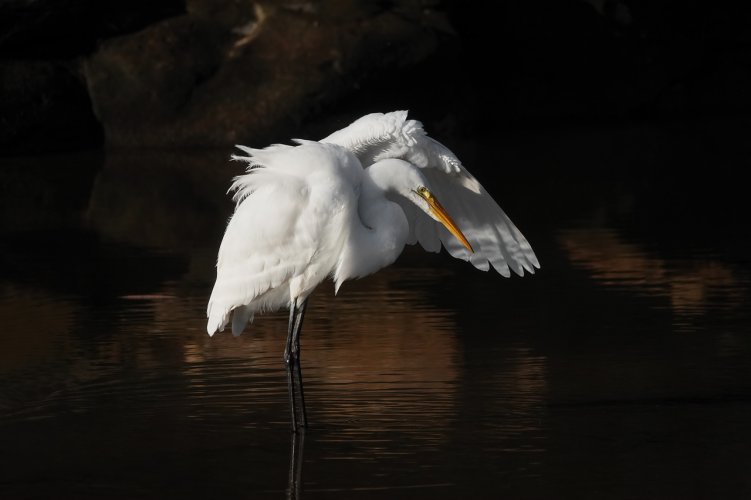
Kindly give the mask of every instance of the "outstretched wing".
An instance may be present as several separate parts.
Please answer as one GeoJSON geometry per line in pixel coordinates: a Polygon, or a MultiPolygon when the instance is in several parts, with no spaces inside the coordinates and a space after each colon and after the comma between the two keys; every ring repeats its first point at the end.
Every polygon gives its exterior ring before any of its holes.
{"type": "Polygon", "coordinates": [[[452,256],[469,261],[478,269],[488,270],[491,264],[502,276],[510,276],[510,269],[520,275],[540,267],[539,262],[527,240],[491,196],[448,148],[428,136],[419,121],[407,119],[407,110],[388,113],[374,113],[365,116],[320,141],[341,145],[353,152],[365,167],[383,159],[399,158],[420,167],[430,183],[430,188],[456,222],[474,249],[472,255],[441,225],[408,203],[401,203],[410,222],[411,243],[419,242],[427,251],[439,252],[442,244],[452,256]]]}

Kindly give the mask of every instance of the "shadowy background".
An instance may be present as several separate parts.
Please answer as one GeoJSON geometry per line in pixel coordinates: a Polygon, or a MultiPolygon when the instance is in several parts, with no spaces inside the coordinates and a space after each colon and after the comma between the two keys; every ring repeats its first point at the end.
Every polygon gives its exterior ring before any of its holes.
{"type": "Polygon", "coordinates": [[[744,120],[751,109],[751,37],[746,13],[715,2],[584,0],[508,2],[468,6],[462,2],[414,0],[370,2],[323,1],[319,2],[171,0],[106,3],[83,0],[58,2],[7,0],[0,4],[1,112],[0,144],[4,155],[96,147],[228,147],[238,140],[258,145],[305,131],[324,133],[363,112],[408,108],[435,133],[471,136],[489,130],[507,133],[526,128],[677,121],[744,120]]]}
{"type": "MultiPolygon", "coordinates": [[[[749,236],[745,225],[734,227],[745,210],[746,187],[738,178],[751,156],[748,137],[751,102],[751,34],[747,12],[715,2],[588,0],[566,0],[480,4],[445,1],[316,2],[173,0],[106,3],[83,0],[60,2],[6,0],[0,4],[0,152],[3,168],[4,222],[21,227],[31,224],[29,214],[37,210],[58,219],[74,218],[99,198],[118,203],[111,193],[151,185],[156,200],[183,198],[182,205],[169,205],[163,212],[203,212],[223,196],[221,189],[237,170],[225,165],[234,143],[260,146],[297,137],[319,139],[364,113],[409,108],[411,117],[423,121],[430,134],[450,146],[491,191],[522,181],[530,196],[512,211],[554,225],[557,205],[587,203],[555,190],[558,179],[581,179],[582,190],[598,179],[637,186],[649,209],[634,215],[648,224],[663,220],[659,238],[734,243],[749,236]],[[136,173],[119,156],[147,151],[162,151],[164,156],[136,173]],[[101,179],[116,179],[104,199],[91,191],[97,173],[101,179]],[[51,153],[65,153],[51,162],[22,159],[51,153]],[[179,178],[181,192],[168,181],[179,178]]],[[[195,229],[217,238],[209,218],[195,229]]]]}

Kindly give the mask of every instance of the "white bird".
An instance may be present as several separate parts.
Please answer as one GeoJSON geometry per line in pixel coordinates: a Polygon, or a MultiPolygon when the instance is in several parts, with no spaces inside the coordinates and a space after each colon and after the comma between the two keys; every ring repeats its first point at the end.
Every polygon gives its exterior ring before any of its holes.
{"type": "Polygon", "coordinates": [[[260,149],[237,146],[248,155],[231,157],[248,163],[247,174],[236,177],[229,191],[234,191],[235,211],[228,224],[218,253],[217,276],[207,309],[209,335],[223,330],[232,317],[232,334],[239,335],[255,314],[289,307],[290,319],[284,358],[287,365],[293,431],[298,429],[296,383],[299,387],[302,427],[307,425],[299,359],[299,334],[308,297],[325,278],[332,277],[337,292],[344,281],[369,275],[395,262],[406,244],[420,243],[425,250],[438,253],[443,245],[452,256],[466,260],[485,272],[492,266],[501,275],[533,273],[540,265],[529,243],[496,202],[450,150],[427,135],[420,122],[407,119],[407,111],[368,114],[320,141],[295,140],[297,146],[275,145],[260,149]]]}

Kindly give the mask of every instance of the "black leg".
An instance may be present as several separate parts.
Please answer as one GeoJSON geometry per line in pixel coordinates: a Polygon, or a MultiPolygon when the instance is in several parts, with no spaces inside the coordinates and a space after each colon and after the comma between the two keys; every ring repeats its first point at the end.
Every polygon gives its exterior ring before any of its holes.
{"type": "Polygon", "coordinates": [[[287,500],[299,500],[301,497],[302,473],[302,469],[305,433],[303,428],[302,432],[298,432],[292,433],[291,442],[291,451],[287,495],[287,500]]]}
{"type": "Polygon", "coordinates": [[[293,372],[294,368],[294,362],[292,345],[293,339],[293,335],[296,319],[296,309],[294,303],[290,308],[290,314],[288,328],[288,333],[283,358],[286,366],[288,387],[289,401],[291,413],[292,431],[297,433],[297,424],[295,388],[295,381],[293,372]]]}
{"type": "Polygon", "coordinates": [[[299,391],[301,411],[301,424],[304,428],[308,426],[304,393],[304,389],[301,371],[300,360],[300,333],[307,305],[307,299],[298,307],[293,336],[292,347],[294,355],[294,371],[296,371],[297,380],[296,380],[299,391]]]}
{"type": "Polygon", "coordinates": [[[298,432],[298,423],[303,427],[307,427],[307,419],[305,405],[303,385],[300,364],[300,332],[307,303],[307,299],[300,304],[293,303],[290,309],[290,313],[287,337],[284,354],[284,360],[287,368],[288,388],[290,403],[292,422],[292,432],[298,432]],[[300,408],[301,419],[299,423],[297,416],[297,393],[299,390],[300,408]],[[298,389],[294,388],[297,384],[298,389]]]}

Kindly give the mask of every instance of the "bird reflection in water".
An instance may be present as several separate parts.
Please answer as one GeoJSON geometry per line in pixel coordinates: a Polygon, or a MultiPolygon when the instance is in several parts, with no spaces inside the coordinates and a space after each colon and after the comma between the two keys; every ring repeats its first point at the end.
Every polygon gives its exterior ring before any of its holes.
{"type": "Polygon", "coordinates": [[[295,432],[291,433],[291,444],[290,461],[288,481],[287,496],[287,500],[300,500],[302,491],[302,470],[304,450],[305,431],[303,428],[300,432],[295,432]]]}

